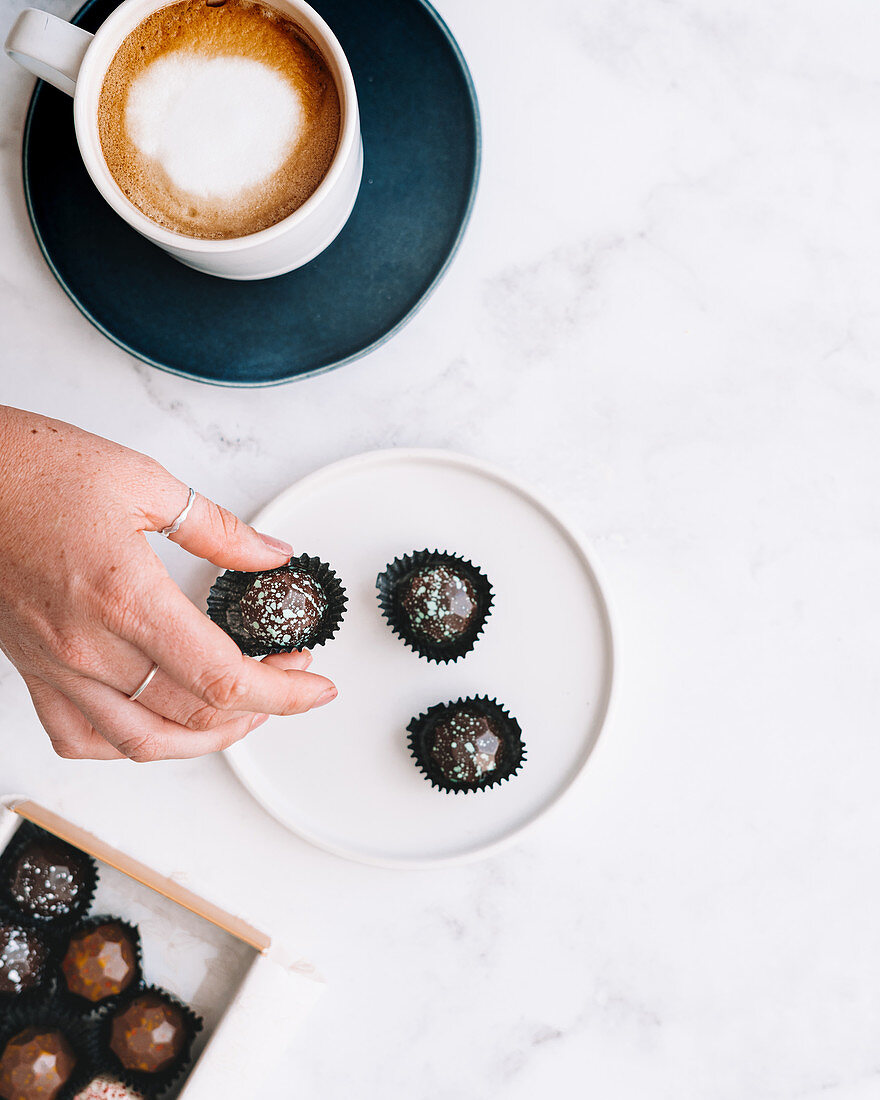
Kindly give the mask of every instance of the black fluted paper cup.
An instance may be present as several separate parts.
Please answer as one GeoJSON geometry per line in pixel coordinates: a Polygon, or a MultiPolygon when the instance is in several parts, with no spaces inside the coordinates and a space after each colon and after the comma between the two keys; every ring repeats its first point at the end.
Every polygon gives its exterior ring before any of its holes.
{"type": "Polygon", "coordinates": [[[86,853],[26,821],[18,830],[0,860],[0,905],[13,911],[19,921],[31,926],[61,928],[76,924],[89,908],[97,885],[97,864],[86,853]]]}
{"type": "Polygon", "coordinates": [[[410,752],[427,780],[437,789],[454,793],[485,790],[513,777],[519,772],[527,756],[520,725],[498,701],[487,696],[474,696],[436,705],[412,719],[407,728],[410,752]]]}
{"type": "MultiPolygon", "coordinates": [[[[202,1027],[202,1020],[194,1011],[167,991],[156,986],[147,986],[119,999],[112,1011],[101,1015],[96,1024],[95,1056],[99,1070],[118,1079],[148,1097],[159,1097],[190,1067],[193,1041],[202,1027]],[[173,1026],[181,1029],[180,1043],[168,1042],[168,1050],[159,1052],[168,1058],[153,1070],[145,1068],[151,1054],[156,1054],[158,1049],[149,1044],[133,1043],[129,1049],[125,1046],[134,1031],[141,1031],[141,1040],[157,1020],[156,1016],[145,1028],[138,1026],[145,1006],[152,1011],[159,1006],[166,1006],[173,1011],[173,1026]]],[[[169,1029],[163,1028],[163,1038],[169,1029]]]]}
{"type": "Polygon", "coordinates": [[[378,599],[382,613],[396,635],[419,655],[438,663],[458,660],[472,650],[483,631],[493,603],[492,587],[486,575],[470,561],[459,555],[425,549],[407,554],[391,562],[377,578],[378,599]]]}
{"type": "Polygon", "coordinates": [[[65,933],[57,955],[56,996],[70,1010],[81,1014],[104,1013],[111,1011],[119,1001],[142,987],[142,949],[138,927],[115,916],[102,915],[89,917],[65,933]],[[100,935],[108,927],[113,928],[110,936],[100,935]]]}
{"type": "Polygon", "coordinates": [[[32,1002],[11,1007],[0,1016],[0,1097],[8,1094],[3,1090],[4,1076],[13,1067],[43,1054],[36,1072],[43,1077],[44,1095],[52,1095],[57,1100],[72,1100],[83,1086],[92,1078],[95,1068],[92,1058],[93,1038],[92,1025],[49,997],[41,1002],[32,1002]],[[48,1045],[39,1037],[47,1035],[53,1036],[48,1045]],[[63,1043],[57,1043],[57,1035],[63,1036],[63,1043]]]}
{"type": "Polygon", "coordinates": [[[318,558],[303,554],[279,568],[256,573],[229,570],[217,578],[209,594],[207,612],[210,618],[226,632],[247,656],[258,657],[273,653],[289,652],[322,645],[334,637],[343,619],[347,602],[345,590],[334,570],[318,558]],[[285,612],[273,597],[266,601],[256,587],[271,583],[286,573],[304,574],[310,581],[308,599],[313,601],[306,618],[298,619],[294,611],[284,620],[285,612]],[[255,634],[248,627],[242,613],[242,599],[262,600],[266,619],[271,620],[265,633],[255,634]],[[315,589],[324,597],[323,609],[315,598],[315,589]]]}

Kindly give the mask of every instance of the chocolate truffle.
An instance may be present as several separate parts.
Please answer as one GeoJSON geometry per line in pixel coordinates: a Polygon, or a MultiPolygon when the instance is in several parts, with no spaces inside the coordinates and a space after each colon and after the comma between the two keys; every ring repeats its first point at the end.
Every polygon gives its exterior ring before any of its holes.
{"type": "Polygon", "coordinates": [[[428,738],[429,752],[437,767],[450,784],[476,784],[502,764],[504,760],[503,732],[492,720],[481,714],[462,709],[451,713],[448,717],[437,722],[428,738]]]}
{"type": "Polygon", "coordinates": [[[74,913],[84,900],[90,888],[89,863],[87,855],[53,838],[48,837],[31,840],[13,863],[9,886],[10,897],[21,910],[40,918],[49,919],[63,918],[74,913]]]}
{"type": "Polygon", "coordinates": [[[184,1051],[189,1033],[188,1025],[183,1009],[156,992],[148,991],[136,997],[114,1016],[110,1030],[110,1048],[127,1070],[154,1073],[170,1068],[184,1051]]]}
{"type": "Polygon", "coordinates": [[[454,642],[468,631],[479,614],[479,603],[475,586],[468,577],[458,573],[446,565],[441,564],[420,569],[401,583],[400,602],[413,630],[440,644],[454,642]]]}
{"type": "Polygon", "coordinates": [[[317,557],[302,554],[290,559],[286,566],[258,573],[228,570],[216,579],[208,596],[207,609],[209,617],[233,639],[245,655],[257,657],[323,645],[334,637],[344,618],[347,596],[339,578],[332,568],[317,557]]]}
{"type": "Polygon", "coordinates": [[[447,703],[436,704],[408,724],[410,751],[420,769],[433,786],[448,792],[468,792],[486,789],[516,775],[524,761],[526,753],[519,724],[497,701],[486,696],[476,696],[447,703]]]}
{"type": "Polygon", "coordinates": [[[308,639],[318,632],[328,605],[327,597],[318,581],[303,570],[285,568],[264,573],[256,577],[241,599],[240,608],[242,623],[253,638],[273,644],[298,649],[307,643],[308,639]]]}
{"type": "Polygon", "coordinates": [[[17,1034],[7,1042],[0,1059],[0,1096],[5,1100],[54,1100],[71,1076],[76,1064],[76,1056],[61,1031],[29,1027],[17,1034]]]}
{"type": "Polygon", "coordinates": [[[93,1079],[86,1087],[76,1094],[73,1100],[144,1100],[143,1094],[113,1078],[102,1075],[93,1079]]]}
{"type": "Polygon", "coordinates": [[[457,661],[473,649],[484,628],[493,604],[492,588],[486,575],[473,564],[457,555],[425,549],[394,559],[377,578],[378,597],[382,613],[394,632],[419,655],[431,661],[442,662],[457,661]]]}
{"type": "Polygon", "coordinates": [[[120,921],[111,921],[76,932],[71,939],[61,965],[66,986],[71,993],[94,1003],[119,994],[129,987],[138,974],[137,950],[132,931],[120,921]]]}
{"type": "Polygon", "coordinates": [[[38,986],[42,980],[48,957],[48,950],[45,943],[37,931],[9,922],[0,922],[0,994],[17,995],[38,986]]]}

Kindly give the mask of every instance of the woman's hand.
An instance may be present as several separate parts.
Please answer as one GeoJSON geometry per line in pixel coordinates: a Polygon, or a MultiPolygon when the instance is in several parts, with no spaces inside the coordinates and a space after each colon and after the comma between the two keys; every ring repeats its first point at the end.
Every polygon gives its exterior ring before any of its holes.
{"type": "MultiPolygon", "coordinates": [[[[0,406],[0,646],[25,679],[38,715],[60,756],[86,758],[129,758],[139,761],[196,756],[228,747],[273,714],[292,715],[332,701],[337,691],[328,679],[305,671],[311,659],[307,653],[274,655],[261,662],[244,656],[233,641],[181,594],[142,534],[171,525],[188,501],[188,488],[152,459],[59,421],[0,406]],[[160,669],[136,702],[129,699],[155,662],[160,669]]],[[[261,534],[199,495],[173,541],[219,567],[255,571],[283,565],[293,551],[285,544],[261,534]]]]}

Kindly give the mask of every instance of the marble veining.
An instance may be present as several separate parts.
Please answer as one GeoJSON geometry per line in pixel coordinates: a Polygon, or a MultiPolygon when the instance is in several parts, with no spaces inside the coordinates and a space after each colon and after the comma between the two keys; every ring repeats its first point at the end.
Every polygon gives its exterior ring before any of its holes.
{"type": "MultiPolygon", "coordinates": [[[[377,447],[432,446],[463,450],[505,467],[554,499],[595,544],[616,606],[624,659],[616,717],[577,792],[518,846],[484,864],[404,875],[345,864],[292,838],[249,799],[220,758],[131,768],[72,762],[53,758],[18,679],[0,663],[0,788],[32,793],[146,861],[179,873],[288,941],[318,964],[331,988],[288,1054],[279,1098],[457,1100],[603,1097],[620,1100],[874,1100],[880,1089],[880,944],[877,624],[880,620],[880,374],[880,130],[879,9],[862,1],[560,0],[536,7],[521,0],[439,1],[473,68],[483,114],[486,159],[473,220],[458,259],[429,303],[394,340],[346,369],[277,391],[222,391],[161,374],[132,360],[88,325],[55,284],[28,229],[20,180],[20,137],[32,79],[9,62],[0,65],[0,318],[3,400],[61,417],[150,453],[199,490],[248,515],[299,476],[335,459],[377,447]],[[283,860],[284,881],[267,872],[283,860]]],[[[156,548],[193,599],[204,594],[214,570],[166,544],[156,548]]],[[[4,29],[27,0],[1,0],[4,29]]],[[[76,0],[48,0],[50,11],[70,15],[76,0]]],[[[329,646],[315,667],[333,673],[329,646]]]]}

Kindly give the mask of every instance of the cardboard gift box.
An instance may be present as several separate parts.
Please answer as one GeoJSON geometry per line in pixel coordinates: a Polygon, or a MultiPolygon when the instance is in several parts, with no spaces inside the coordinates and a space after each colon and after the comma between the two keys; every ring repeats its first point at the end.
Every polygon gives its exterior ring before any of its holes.
{"type": "MultiPolygon", "coordinates": [[[[99,880],[91,912],[116,915],[139,927],[143,951],[144,976],[148,982],[167,989],[203,1017],[203,1027],[196,1040],[190,1065],[165,1096],[187,1100],[224,1100],[225,1096],[260,1095],[260,1088],[324,988],[310,964],[292,958],[282,947],[238,915],[233,915],[157,871],[133,859],[55,813],[27,799],[9,796],[0,798],[0,856],[26,820],[82,850],[98,862],[99,880]]],[[[282,1087],[272,1092],[284,1096],[282,1087]]]]}

